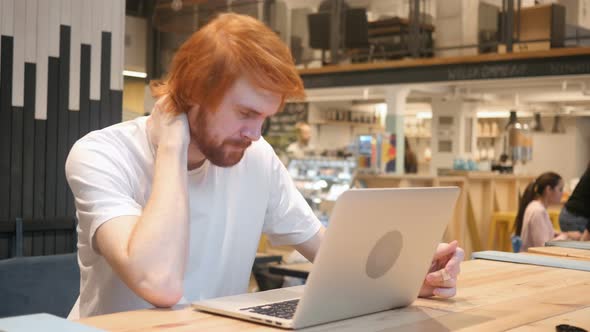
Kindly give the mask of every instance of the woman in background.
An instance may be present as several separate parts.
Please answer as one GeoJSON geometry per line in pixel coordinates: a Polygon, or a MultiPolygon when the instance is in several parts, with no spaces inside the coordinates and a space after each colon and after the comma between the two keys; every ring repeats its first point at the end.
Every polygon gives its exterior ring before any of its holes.
{"type": "Polygon", "coordinates": [[[522,197],[515,223],[515,233],[522,238],[522,244],[520,251],[527,251],[528,247],[544,246],[545,242],[553,240],[557,238],[561,239],[562,236],[555,233],[547,209],[549,205],[556,204],[560,202],[563,192],[564,182],[559,174],[552,172],[547,172],[542,174],[533,182],[528,185],[522,197]]]}

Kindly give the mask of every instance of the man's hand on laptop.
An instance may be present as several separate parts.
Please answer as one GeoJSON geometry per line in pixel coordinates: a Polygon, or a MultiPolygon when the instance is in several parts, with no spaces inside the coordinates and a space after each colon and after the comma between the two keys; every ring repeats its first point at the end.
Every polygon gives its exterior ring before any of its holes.
{"type": "Polygon", "coordinates": [[[456,285],[457,277],[460,272],[460,263],[464,258],[464,250],[458,246],[457,240],[450,243],[439,243],[430,268],[419,293],[419,297],[430,297],[435,295],[444,298],[449,298],[455,296],[456,292],[456,285]]]}

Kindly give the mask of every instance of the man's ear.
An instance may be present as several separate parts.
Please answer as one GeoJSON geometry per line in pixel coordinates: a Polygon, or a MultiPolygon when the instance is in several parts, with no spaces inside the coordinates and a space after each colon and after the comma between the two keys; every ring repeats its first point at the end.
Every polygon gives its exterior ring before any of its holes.
{"type": "Polygon", "coordinates": [[[194,104],[196,105],[191,106],[187,112],[187,116],[189,120],[192,119],[196,119],[197,116],[200,110],[200,105],[198,104],[194,104]]]}

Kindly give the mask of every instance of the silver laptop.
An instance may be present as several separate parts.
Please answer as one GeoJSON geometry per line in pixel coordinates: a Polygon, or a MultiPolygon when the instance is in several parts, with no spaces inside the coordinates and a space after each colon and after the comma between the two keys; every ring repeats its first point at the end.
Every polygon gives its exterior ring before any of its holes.
{"type": "Polygon", "coordinates": [[[451,219],[459,192],[458,187],[436,187],[432,188],[359,189],[346,191],[338,199],[334,207],[326,234],[305,285],[268,291],[216,298],[192,303],[196,309],[289,329],[296,329],[410,305],[415,300],[432,261],[432,257],[448,223],[451,219]]]}

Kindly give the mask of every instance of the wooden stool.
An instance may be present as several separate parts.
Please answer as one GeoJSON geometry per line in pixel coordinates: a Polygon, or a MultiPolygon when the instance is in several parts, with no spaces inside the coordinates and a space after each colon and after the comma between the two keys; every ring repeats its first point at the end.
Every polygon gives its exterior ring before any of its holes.
{"type": "Polygon", "coordinates": [[[498,212],[494,212],[490,225],[487,247],[494,250],[499,250],[508,252],[512,252],[510,236],[512,232],[513,227],[516,216],[517,211],[500,211],[498,212]],[[497,236],[499,242],[495,242],[497,236]]]}

